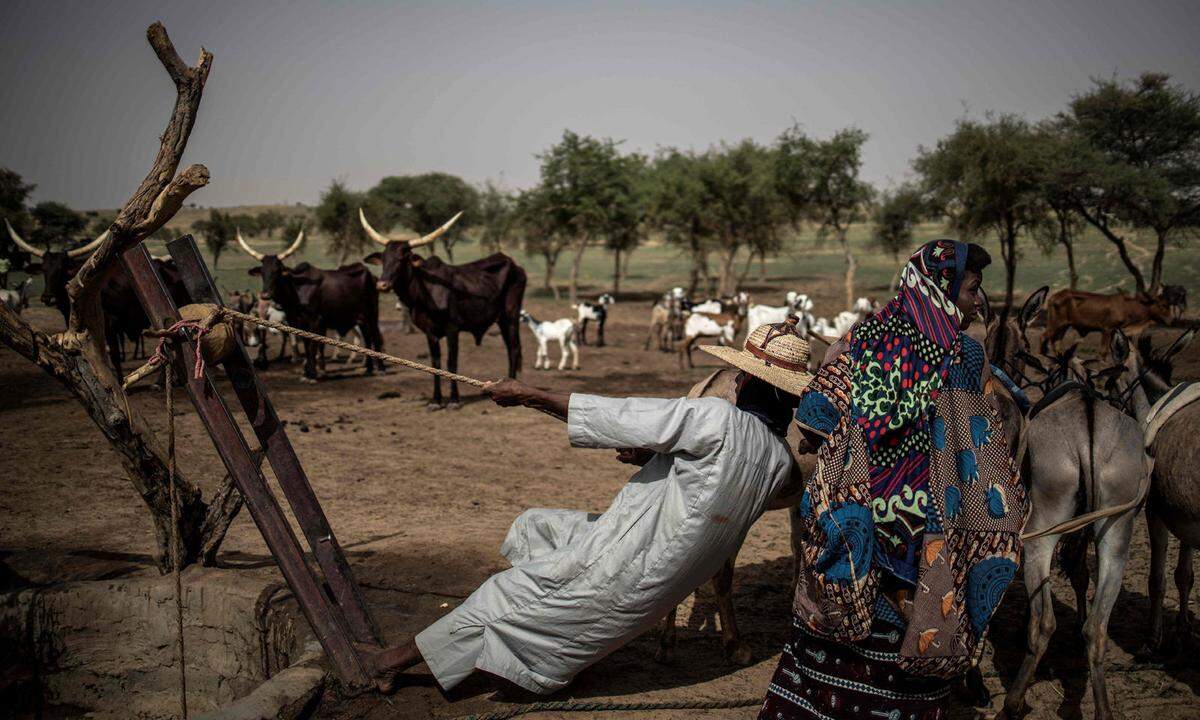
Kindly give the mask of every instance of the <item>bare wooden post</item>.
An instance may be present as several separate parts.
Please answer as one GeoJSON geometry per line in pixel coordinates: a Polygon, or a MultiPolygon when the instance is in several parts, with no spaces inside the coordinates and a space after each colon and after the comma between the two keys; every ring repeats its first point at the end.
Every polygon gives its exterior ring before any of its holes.
{"type": "MultiPolygon", "coordinates": [[[[364,643],[379,643],[381,638],[349,565],[273,406],[239,340],[236,351],[223,363],[223,367],[245,412],[329,586],[357,641],[364,643]]],[[[168,244],[168,251],[176,263],[192,302],[224,305],[192,236],[187,235],[168,244]]]]}
{"type": "MultiPolygon", "coordinates": [[[[371,680],[370,660],[359,654],[352,641],[352,636],[339,609],[326,595],[306,563],[299,544],[278,503],[267,484],[240,431],[206,369],[196,378],[195,342],[186,340],[177,356],[179,377],[185,378],[189,396],[229,472],[236,482],[248,509],[313,630],[344,682],[353,687],[367,686],[371,680]]],[[[155,269],[145,245],[139,245],[121,256],[153,328],[163,329],[179,321],[178,311],[155,269]]]]}

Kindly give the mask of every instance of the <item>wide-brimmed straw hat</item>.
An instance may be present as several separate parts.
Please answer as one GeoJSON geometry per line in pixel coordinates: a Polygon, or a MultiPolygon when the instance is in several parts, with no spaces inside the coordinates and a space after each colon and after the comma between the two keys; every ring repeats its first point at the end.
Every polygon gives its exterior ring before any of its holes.
{"type": "Polygon", "coordinates": [[[782,323],[760,325],[749,333],[741,350],[723,346],[699,346],[702,350],[778,388],[795,395],[800,395],[814,377],[808,370],[810,355],[809,343],[796,331],[797,318],[793,316],[782,323]]]}

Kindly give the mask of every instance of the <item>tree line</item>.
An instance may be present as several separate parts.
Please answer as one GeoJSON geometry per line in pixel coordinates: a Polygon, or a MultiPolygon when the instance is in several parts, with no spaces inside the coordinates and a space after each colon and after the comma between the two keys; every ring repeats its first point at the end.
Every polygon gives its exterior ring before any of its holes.
{"type": "MultiPolygon", "coordinates": [[[[342,264],[368,251],[370,244],[356,217],[361,206],[377,228],[428,232],[462,210],[463,219],[439,241],[452,262],[456,246],[473,238],[489,251],[517,245],[543,262],[542,288],[559,296],[558,275],[566,264],[568,296],[577,299],[581,263],[587,250],[598,247],[612,253],[612,289],[618,292],[632,253],[653,234],[680,249],[689,262],[690,293],[731,294],[742,284],[757,259],[761,265],[783,250],[786,239],[806,227],[837,244],[844,257],[846,303],[854,302],[858,262],[847,236],[852,223],[870,222],[874,243],[899,265],[914,243],[914,229],[922,222],[944,222],[947,232],[967,240],[996,237],[1005,273],[1005,303],[1011,303],[1016,269],[1027,245],[1048,253],[1059,247],[1065,251],[1071,288],[1079,283],[1075,245],[1089,228],[1111,243],[1139,293],[1154,294],[1161,291],[1166,247],[1190,239],[1200,223],[1200,97],[1160,73],[1147,73],[1131,80],[1099,79],[1052,117],[1035,122],[1014,114],[987,114],[981,119],[963,118],[931,147],[918,147],[911,180],[880,192],[859,177],[867,133],[850,127],[818,139],[794,124],[770,142],[720,142],[704,150],[664,147],[651,154],[623,151],[621,141],[565,131],[559,141],[539,154],[539,181],[531,187],[513,192],[488,181],[479,187],[448,173],[388,176],[366,191],[355,191],[336,179],[323,191],[311,219],[328,240],[330,251],[342,264]],[[1130,252],[1142,236],[1154,238],[1149,265],[1139,264],[1130,252]]],[[[35,241],[60,242],[85,230],[96,233],[112,218],[88,217],[52,201],[25,208],[31,187],[12,171],[0,169],[0,209],[20,231],[32,230],[35,241]]],[[[252,216],[213,211],[193,226],[217,261],[236,233],[294,236],[303,220],[271,211],[252,216]]]]}

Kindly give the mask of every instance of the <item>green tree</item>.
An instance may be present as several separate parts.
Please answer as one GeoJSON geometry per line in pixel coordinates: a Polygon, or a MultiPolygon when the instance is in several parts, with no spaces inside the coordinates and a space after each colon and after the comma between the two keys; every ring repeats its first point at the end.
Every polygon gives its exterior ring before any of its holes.
{"type": "Polygon", "coordinates": [[[220,256],[229,245],[234,240],[237,228],[231,216],[214,208],[210,210],[209,217],[195,221],[192,225],[192,231],[200,235],[206,247],[212,255],[214,270],[218,265],[220,256]]]}
{"type": "MultiPolygon", "coordinates": [[[[0,167],[0,214],[11,223],[15,230],[23,237],[29,237],[32,222],[25,205],[29,196],[36,186],[25,182],[19,174],[6,167],[0,167]]],[[[17,263],[25,260],[25,255],[11,240],[7,232],[0,232],[0,259],[7,260],[10,266],[17,267],[17,263]]]]}
{"type": "Polygon", "coordinates": [[[711,160],[707,157],[671,148],[659,150],[649,170],[646,196],[648,224],[664,234],[665,240],[687,252],[690,260],[689,296],[696,296],[702,277],[706,283],[705,292],[713,293],[708,260],[715,237],[716,219],[707,202],[706,189],[701,177],[701,165],[711,160]]]}
{"type": "Polygon", "coordinates": [[[1021,117],[1007,114],[988,118],[984,122],[961,119],[952,133],[941,139],[933,149],[921,148],[914,165],[935,208],[949,219],[949,225],[965,239],[974,239],[992,232],[998,238],[1006,271],[1005,305],[1012,306],[1019,238],[1031,234],[1049,217],[1042,191],[1045,164],[1039,153],[1035,130],[1021,117]]]}
{"type": "Polygon", "coordinates": [[[440,238],[449,260],[453,261],[453,246],[465,240],[464,231],[469,228],[479,219],[479,194],[476,189],[457,176],[436,172],[419,175],[385,177],[368,192],[374,214],[381,218],[385,227],[400,224],[416,232],[427,233],[435,229],[461,211],[464,215],[451,229],[440,238]]]}
{"type": "Polygon", "coordinates": [[[1053,122],[1041,123],[1037,130],[1038,153],[1043,163],[1040,192],[1049,210],[1049,221],[1035,226],[1034,236],[1043,253],[1049,256],[1057,246],[1062,246],[1066,254],[1070,289],[1077,289],[1079,276],[1075,254],[1075,242],[1082,236],[1087,223],[1077,209],[1080,173],[1083,166],[1094,161],[1094,155],[1082,145],[1078,138],[1065,131],[1061,123],[1053,122]]]}
{"type": "Polygon", "coordinates": [[[37,204],[33,209],[32,215],[37,227],[32,234],[35,244],[46,246],[53,244],[61,244],[67,247],[72,246],[88,225],[86,216],[61,203],[53,201],[45,201],[37,204]]]}
{"type": "Polygon", "coordinates": [[[284,226],[285,222],[284,216],[278,210],[268,209],[258,214],[255,219],[257,228],[264,233],[268,239],[273,236],[274,231],[284,226]]]}
{"type": "Polygon", "coordinates": [[[488,180],[479,193],[478,225],[480,230],[480,242],[483,248],[492,252],[500,252],[505,244],[511,240],[515,224],[515,200],[512,195],[504,191],[488,180]]]}
{"type": "Polygon", "coordinates": [[[597,139],[565,130],[560,142],[539,155],[541,178],[537,193],[543,198],[555,234],[569,239],[575,251],[570,274],[569,294],[571,302],[577,302],[579,273],[584,253],[596,240],[604,240],[620,231],[614,229],[626,226],[621,218],[637,212],[629,207],[637,202],[637,161],[620,155],[617,142],[610,139],[597,139]]]}
{"type": "Polygon", "coordinates": [[[748,139],[731,146],[723,144],[708,151],[698,166],[700,179],[704,189],[707,221],[712,223],[714,246],[720,260],[718,290],[723,296],[737,292],[739,277],[735,264],[738,251],[747,248],[746,268],[756,255],[776,252],[781,245],[780,229],[787,222],[786,209],[778,193],[775,177],[776,158],[774,151],[748,139]]]}
{"type": "Polygon", "coordinates": [[[555,271],[561,254],[570,244],[570,238],[562,234],[551,215],[548,196],[537,187],[520,193],[515,200],[513,215],[513,229],[523,237],[523,246],[527,254],[541,256],[544,262],[543,290],[553,293],[555,300],[560,299],[560,292],[557,284],[554,280],[555,271]]]}
{"type": "Polygon", "coordinates": [[[848,232],[851,224],[865,219],[867,207],[872,197],[873,189],[859,178],[862,147],[868,138],[866,132],[853,128],[843,129],[825,141],[808,138],[798,126],[793,126],[778,138],[775,168],[775,179],[788,216],[796,227],[804,218],[817,223],[819,237],[832,235],[842,249],[845,262],[845,276],[844,283],[847,307],[855,301],[855,281],[857,262],[848,240],[848,232]]]}
{"type": "Polygon", "coordinates": [[[1067,110],[1058,117],[1060,130],[1068,137],[1071,163],[1059,174],[1060,188],[1073,198],[1073,208],[1119,250],[1118,254],[1135,281],[1139,293],[1157,294],[1162,284],[1163,264],[1167,243],[1194,234],[1200,221],[1200,96],[1170,82],[1168,74],[1145,73],[1135,81],[1097,80],[1092,91],[1073,98],[1067,110]],[[1148,278],[1128,253],[1129,235],[1141,231],[1153,232],[1156,244],[1148,278]]]}
{"type": "MultiPolygon", "coordinates": [[[[366,249],[371,246],[371,241],[362,229],[358,219],[358,211],[366,202],[366,194],[350,191],[340,179],[334,179],[322,194],[314,213],[318,228],[330,237],[329,248],[335,253],[339,265],[345,264],[352,255],[366,255],[366,249]]],[[[375,210],[372,206],[372,216],[375,210]]]]}
{"type": "Polygon", "coordinates": [[[235,229],[240,229],[244,236],[257,236],[261,229],[258,223],[257,216],[244,213],[240,213],[235,215],[227,214],[228,221],[232,224],[235,229]]]}
{"type": "Polygon", "coordinates": [[[873,238],[877,245],[892,258],[896,268],[888,290],[894,293],[897,288],[903,260],[902,255],[912,250],[914,243],[914,229],[927,214],[924,198],[919,187],[912,184],[906,184],[892,191],[883,193],[872,215],[873,227],[873,238]]]}

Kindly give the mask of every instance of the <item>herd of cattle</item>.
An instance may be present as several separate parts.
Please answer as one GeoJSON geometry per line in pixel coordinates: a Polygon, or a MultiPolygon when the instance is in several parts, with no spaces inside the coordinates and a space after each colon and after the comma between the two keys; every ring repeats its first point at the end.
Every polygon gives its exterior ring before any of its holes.
{"type": "MultiPolygon", "coordinates": [[[[1168,349],[1156,352],[1144,334],[1135,345],[1128,340],[1152,325],[1177,325],[1187,305],[1183,288],[1168,286],[1155,296],[1038,290],[1014,314],[1006,307],[996,314],[985,301],[975,333],[983,342],[990,360],[1008,380],[999,390],[1015,456],[1020,457],[1034,506],[1026,528],[1035,531],[1085,513],[1113,507],[1126,508],[1075,536],[1096,545],[1097,589],[1090,606],[1086,601],[1089,581],[1085,542],[1067,543],[1062,557],[1078,599],[1098,717],[1112,717],[1102,672],[1108,619],[1120,589],[1134,518],[1145,500],[1151,533],[1151,645],[1163,641],[1161,617],[1167,534],[1175,534],[1183,544],[1175,577],[1181,600],[1179,638],[1189,638],[1187,605],[1192,582],[1191,550],[1200,545],[1200,461],[1193,438],[1200,429],[1200,402],[1150,420],[1151,403],[1172,391],[1171,361],[1190,341],[1194,331],[1186,331],[1168,349]],[[1103,333],[1108,366],[1099,371],[1059,345],[1068,330],[1103,333]],[[1045,323],[1037,350],[1029,339],[1030,327],[1045,323]]],[[[237,234],[238,247],[260,263],[248,271],[262,280],[260,293],[230,292],[228,301],[235,309],[322,335],[332,331],[369,348],[380,349],[379,294],[391,292],[428,341],[430,364],[441,368],[441,340],[446,339],[448,370],[458,370],[458,334],[468,331],[479,344],[492,325],[498,327],[507,351],[509,377],[515,377],[522,365],[520,327],[526,325],[538,344],[535,368],[549,369],[548,343],[559,343],[559,370],[579,368],[579,345],[586,345],[589,324],[596,325],[595,345],[605,345],[605,325],[615,298],[608,294],[572,306],[574,317],[540,322],[522,308],[527,274],[513,259],[501,253],[456,266],[413,252],[448,231],[458,216],[426,236],[387,236],[375,230],[359,210],[363,230],[381,249],[353,264],[330,270],[286,262],[303,243],[303,231],[285,251],[273,255],[258,251],[237,234]],[[365,264],[381,265],[378,279],[365,264]]],[[[644,349],[678,353],[680,367],[691,366],[691,349],[702,338],[732,345],[740,332],[795,316],[799,330],[818,341],[831,342],[879,307],[872,298],[861,298],[831,319],[814,317],[811,297],[788,291],[781,305],[752,304],[747,293],[694,302],[676,287],[653,304],[644,349]]],[[[1053,534],[1031,540],[1025,547],[1025,581],[1030,597],[1028,653],[1004,704],[1006,712],[1016,714],[1055,625],[1048,580],[1052,554],[1062,536],[1053,534]]],[[[32,258],[24,272],[43,276],[42,302],[68,316],[67,283],[104,236],[75,250],[57,251],[32,247],[8,225],[10,239],[32,258]]],[[[126,339],[136,346],[149,323],[127,279],[117,274],[101,294],[111,361],[120,373],[126,339]]],[[[28,277],[14,290],[0,290],[0,303],[19,314],[30,303],[33,279],[28,277]]],[[[316,343],[303,342],[304,380],[315,381],[326,360],[316,343]]],[[[258,325],[239,328],[245,346],[258,348],[258,363],[267,364],[267,330],[258,325]]],[[[186,301],[179,275],[170,259],[153,260],[178,304],[186,301]]],[[[717,587],[726,626],[737,632],[728,595],[732,580],[732,562],[717,587]]],[[[283,334],[278,358],[299,357],[301,349],[283,334]]],[[[439,378],[434,378],[432,406],[444,405],[439,378]]],[[[451,383],[449,404],[459,403],[458,385],[451,383]]],[[[726,647],[745,649],[735,636],[726,647]]],[[[367,358],[365,372],[373,372],[375,362],[367,358]]]]}

